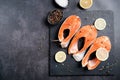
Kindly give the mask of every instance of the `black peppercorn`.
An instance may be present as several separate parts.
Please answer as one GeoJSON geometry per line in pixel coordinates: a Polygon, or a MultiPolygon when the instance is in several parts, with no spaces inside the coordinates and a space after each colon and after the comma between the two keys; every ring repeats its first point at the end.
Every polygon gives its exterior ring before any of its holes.
{"type": "Polygon", "coordinates": [[[60,23],[61,18],[62,20],[63,14],[62,10],[57,9],[55,10],[54,10],[50,12],[49,11],[48,17],[49,18],[47,18],[49,23],[53,25],[58,23],[59,21],[60,23]]]}

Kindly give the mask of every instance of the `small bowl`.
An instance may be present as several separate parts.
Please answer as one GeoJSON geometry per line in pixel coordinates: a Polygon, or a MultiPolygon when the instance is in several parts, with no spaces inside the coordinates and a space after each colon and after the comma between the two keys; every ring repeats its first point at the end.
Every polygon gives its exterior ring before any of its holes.
{"type": "Polygon", "coordinates": [[[55,10],[49,12],[48,17],[47,19],[50,24],[54,25],[60,22],[60,21],[63,17],[63,11],[59,9],[55,9],[55,10]]]}

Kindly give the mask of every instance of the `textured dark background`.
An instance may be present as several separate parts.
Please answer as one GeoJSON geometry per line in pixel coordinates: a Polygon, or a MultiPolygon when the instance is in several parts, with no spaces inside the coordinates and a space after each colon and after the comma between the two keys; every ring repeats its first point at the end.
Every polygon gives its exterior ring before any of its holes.
{"type": "MultiPolygon", "coordinates": [[[[50,77],[48,71],[48,64],[49,44],[49,27],[53,27],[46,22],[46,17],[49,11],[59,7],[54,4],[53,0],[0,0],[0,80],[118,80],[120,72],[119,67],[120,67],[120,63],[119,63],[115,66],[116,72],[115,71],[115,76],[62,76],[50,77]]],[[[113,53],[118,56],[118,59],[120,56],[120,45],[119,47],[120,42],[120,38],[119,34],[120,29],[119,24],[120,26],[120,14],[119,16],[120,11],[119,7],[120,1],[118,0],[94,0],[94,3],[91,9],[88,10],[112,10],[114,13],[114,17],[115,47],[115,51],[117,52],[113,53]]],[[[79,0],[69,0],[69,5],[67,9],[63,9],[67,11],[69,9],[74,10],[78,10],[82,11],[77,5],[79,0]]]]}

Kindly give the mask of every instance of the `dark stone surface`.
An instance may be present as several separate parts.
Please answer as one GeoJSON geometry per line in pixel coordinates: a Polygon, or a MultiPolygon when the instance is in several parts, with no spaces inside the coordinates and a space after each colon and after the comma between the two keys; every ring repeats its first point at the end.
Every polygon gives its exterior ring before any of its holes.
{"type": "MultiPolygon", "coordinates": [[[[93,76],[98,75],[107,75],[111,76],[109,75],[114,75],[114,66],[113,64],[117,63],[116,62],[116,57],[118,56],[114,55],[115,50],[114,52],[114,48],[114,21],[113,12],[111,11],[105,10],[107,11],[103,10],[89,11],[79,11],[75,12],[77,11],[72,12],[70,9],[69,11],[64,13],[65,14],[64,17],[63,21],[60,22],[63,22],[65,18],[69,16],[74,14],[75,15],[79,16],[81,19],[81,23],[82,27],[86,25],[93,25],[95,20],[98,18],[103,18],[105,19],[107,24],[105,29],[101,31],[98,31],[98,37],[103,36],[108,36],[110,39],[112,46],[112,48],[109,54],[110,54],[110,56],[108,60],[104,62],[100,62],[102,63],[95,69],[90,71],[86,70],[88,69],[82,68],[81,62],[77,62],[73,59],[72,55],[68,55],[68,52],[66,48],[62,49],[59,42],[53,42],[53,40],[58,40],[57,35],[58,37],[58,32],[61,25],[61,24],[56,25],[55,27],[51,27],[50,30],[50,57],[49,55],[50,61],[49,60],[50,64],[50,75],[78,75],[78,76],[81,75],[88,75],[86,76],[91,75],[93,76]],[[67,54],[67,58],[66,61],[61,64],[56,62],[55,60],[55,56],[56,52],[61,51],[61,50],[66,52],[65,53],[67,54]],[[113,65],[110,69],[105,69],[101,71],[98,69],[101,69],[103,65],[104,67],[108,66],[109,65],[113,65]],[[110,70],[111,69],[113,70],[110,70]]],[[[81,46],[83,45],[78,45],[81,46]]]]}
{"type": "MultiPolygon", "coordinates": [[[[120,64],[117,64],[115,68],[115,76],[67,76],[58,77],[60,76],[53,77],[50,77],[48,72],[48,68],[49,40],[49,27],[53,27],[46,22],[46,17],[49,11],[59,7],[54,4],[53,0],[0,0],[0,80],[115,80],[119,78],[118,74],[120,74],[119,68],[120,64]]],[[[117,52],[113,53],[119,58],[120,56],[119,51],[120,53],[120,45],[119,47],[120,42],[119,40],[120,38],[119,33],[120,29],[119,24],[120,26],[120,14],[119,16],[120,11],[119,7],[120,1],[108,0],[94,0],[94,3],[91,9],[87,10],[112,10],[114,13],[114,19],[115,45],[115,51],[117,52]]],[[[67,9],[63,10],[66,11],[70,9],[74,11],[82,11],[77,5],[79,0],[69,0],[69,5],[67,9]]]]}

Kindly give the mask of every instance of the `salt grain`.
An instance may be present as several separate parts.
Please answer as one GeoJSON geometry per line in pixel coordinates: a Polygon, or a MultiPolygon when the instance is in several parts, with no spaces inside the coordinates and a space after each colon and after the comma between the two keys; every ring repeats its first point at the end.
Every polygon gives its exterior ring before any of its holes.
{"type": "Polygon", "coordinates": [[[57,4],[61,7],[66,8],[68,4],[68,0],[55,0],[56,4],[57,4]]]}

